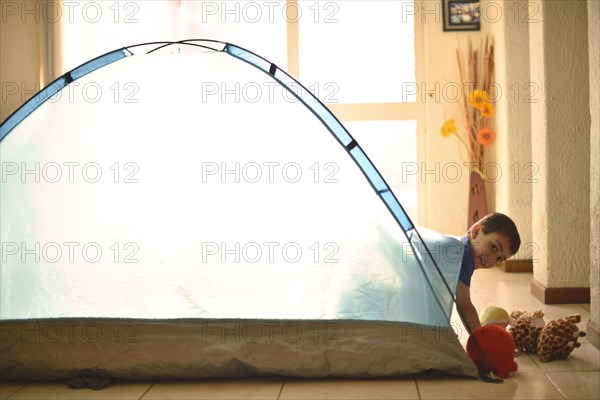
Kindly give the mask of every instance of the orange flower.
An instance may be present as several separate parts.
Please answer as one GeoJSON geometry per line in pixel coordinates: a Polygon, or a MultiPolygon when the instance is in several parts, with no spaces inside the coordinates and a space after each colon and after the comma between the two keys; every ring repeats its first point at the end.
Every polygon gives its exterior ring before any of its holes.
{"type": "Polygon", "coordinates": [[[489,103],[483,103],[480,107],[481,112],[484,117],[489,118],[493,117],[494,113],[494,109],[492,105],[489,103]]]}
{"type": "Polygon", "coordinates": [[[477,135],[477,141],[481,144],[485,146],[489,146],[490,145],[494,142],[496,134],[495,133],[492,129],[488,127],[483,127],[485,128],[480,129],[477,135]]]}

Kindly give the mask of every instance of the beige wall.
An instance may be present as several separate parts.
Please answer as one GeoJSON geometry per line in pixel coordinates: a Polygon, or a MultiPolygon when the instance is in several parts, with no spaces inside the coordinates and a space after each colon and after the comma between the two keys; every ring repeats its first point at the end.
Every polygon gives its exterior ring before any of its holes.
{"type": "MultiPolygon", "coordinates": [[[[529,65],[528,24],[523,11],[519,16],[507,8],[511,3],[484,1],[482,8],[487,10],[488,15],[484,15],[480,32],[443,32],[442,20],[428,17],[424,23],[425,41],[425,86],[433,89],[437,83],[443,91],[439,102],[434,98],[427,98],[425,105],[425,130],[419,134],[424,135],[427,149],[424,161],[433,170],[436,163],[445,164],[467,161],[466,155],[455,138],[443,139],[440,134],[440,127],[447,118],[456,118],[458,129],[464,129],[461,118],[461,102],[453,103],[444,98],[443,87],[458,82],[459,76],[455,52],[459,42],[466,45],[468,37],[476,44],[487,35],[493,36],[495,47],[495,79],[499,90],[496,102],[496,114],[492,122],[497,134],[495,143],[487,153],[486,160],[490,166],[490,180],[486,186],[489,211],[505,212],[514,219],[520,231],[524,245],[517,257],[530,258],[533,248],[531,226],[532,183],[528,179],[531,172],[531,128],[530,105],[528,101],[529,65]]],[[[422,176],[421,183],[424,187],[425,201],[420,201],[420,223],[438,231],[461,235],[466,229],[467,221],[466,213],[468,182],[467,168],[463,166],[461,180],[445,179],[443,172],[437,181],[432,175],[422,176]]]]}
{"type": "Polygon", "coordinates": [[[531,102],[537,101],[539,94],[535,93],[537,86],[530,78],[528,33],[530,24],[525,17],[525,8],[521,6],[519,15],[515,11],[515,2],[495,2],[500,18],[496,21],[492,19],[491,9],[486,26],[486,31],[495,38],[495,61],[496,67],[495,80],[502,94],[497,99],[495,120],[497,139],[491,150],[489,160],[498,163],[502,175],[497,181],[487,186],[490,197],[488,203],[491,210],[506,213],[515,221],[522,239],[522,246],[516,258],[521,259],[534,259],[539,249],[532,241],[531,219],[532,201],[532,186],[537,184],[536,167],[532,164],[531,151],[531,102]]]}
{"type": "Polygon", "coordinates": [[[596,329],[600,328],[600,119],[598,110],[600,109],[600,1],[588,1],[588,27],[590,78],[590,107],[591,119],[590,142],[590,255],[591,319],[596,329]]]}
{"type": "Polygon", "coordinates": [[[532,187],[533,202],[532,213],[533,241],[541,246],[539,262],[534,264],[534,279],[546,287],[589,287],[589,245],[590,159],[589,154],[590,132],[589,85],[588,70],[587,3],[582,1],[566,2],[562,1],[544,2],[534,2],[540,10],[539,23],[530,25],[531,80],[541,86],[540,102],[532,104],[532,160],[539,166],[540,183],[532,187]]]}
{"type": "Polygon", "coordinates": [[[420,163],[419,184],[421,188],[419,202],[419,224],[438,231],[458,235],[466,232],[467,218],[466,212],[468,181],[468,171],[462,162],[468,162],[467,155],[455,138],[443,138],[440,133],[440,129],[446,119],[455,118],[458,129],[463,129],[461,114],[462,99],[457,102],[451,102],[447,98],[454,96],[454,92],[446,92],[446,88],[451,88],[459,83],[459,74],[456,59],[456,49],[460,39],[464,44],[470,35],[473,39],[480,37],[479,33],[470,32],[452,33],[442,31],[441,2],[427,3],[430,10],[435,10],[435,14],[424,14],[422,9],[415,22],[423,24],[424,44],[423,69],[419,88],[434,92],[431,97],[420,93],[417,100],[423,105],[425,118],[423,129],[419,129],[420,140],[424,149],[420,163]],[[458,177],[453,173],[456,163],[460,166],[460,176],[458,177]]]}
{"type": "MultiPolygon", "coordinates": [[[[503,174],[497,182],[487,185],[490,210],[505,212],[513,217],[520,229],[525,247],[518,257],[535,259],[535,280],[548,287],[592,287],[594,318],[598,322],[598,248],[593,245],[599,242],[598,199],[598,116],[596,111],[590,123],[590,114],[599,109],[597,91],[598,67],[598,1],[536,2],[529,9],[527,2],[521,1],[521,14],[517,17],[514,11],[515,2],[495,2],[493,7],[500,7],[503,17],[495,21],[483,21],[481,32],[449,33],[442,31],[441,21],[425,20],[425,77],[428,88],[440,83],[455,82],[458,75],[454,53],[458,41],[470,36],[476,41],[488,32],[495,38],[496,81],[503,92],[496,105],[495,125],[497,138],[487,161],[497,162],[503,174]],[[590,48],[594,47],[588,64],[588,45],[587,8],[590,8],[590,48]],[[532,21],[526,21],[527,11],[537,10],[532,21]],[[590,272],[590,251],[592,264],[590,272]]],[[[467,186],[465,180],[455,183],[429,179],[424,182],[426,199],[420,218],[423,224],[437,230],[458,234],[464,230],[467,186]]],[[[429,164],[462,161],[458,144],[442,138],[438,131],[445,118],[459,116],[460,105],[428,100],[425,104],[425,138],[427,149],[424,161],[429,164]]]]}
{"type": "MultiPolygon", "coordinates": [[[[1,88],[0,111],[0,121],[3,121],[24,102],[40,90],[40,59],[39,34],[40,17],[33,14],[24,13],[23,2],[9,2],[2,4],[2,19],[0,23],[0,76],[1,88]]],[[[33,8],[35,2],[29,1],[27,6],[33,8]]]]}

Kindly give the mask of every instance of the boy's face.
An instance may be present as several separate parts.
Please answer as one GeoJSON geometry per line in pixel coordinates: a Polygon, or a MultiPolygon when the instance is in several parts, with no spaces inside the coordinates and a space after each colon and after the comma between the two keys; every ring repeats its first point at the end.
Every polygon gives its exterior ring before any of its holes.
{"type": "Polygon", "coordinates": [[[484,234],[480,225],[476,224],[471,229],[471,242],[474,259],[474,269],[485,268],[491,268],[512,256],[510,249],[510,240],[504,235],[494,232],[484,234]]]}

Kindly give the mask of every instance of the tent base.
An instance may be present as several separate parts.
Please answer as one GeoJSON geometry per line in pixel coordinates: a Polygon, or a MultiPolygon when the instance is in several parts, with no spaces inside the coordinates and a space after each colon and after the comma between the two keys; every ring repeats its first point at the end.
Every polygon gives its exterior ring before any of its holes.
{"type": "Polygon", "coordinates": [[[56,320],[8,321],[1,323],[2,342],[0,346],[0,375],[3,380],[66,380],[77,376],[86,369],[99,376],[135,380],[187,378],[207,378],[246,377],[260,375],[279,375],[299,377],[373,377],[398,376],[430,370],[436,370],[456,375],[477,377],[477,371],[451,328],[437,328],[410,324],[363,321],[221,320],[150,320],[116,319],[60,319],[56,320]]]}

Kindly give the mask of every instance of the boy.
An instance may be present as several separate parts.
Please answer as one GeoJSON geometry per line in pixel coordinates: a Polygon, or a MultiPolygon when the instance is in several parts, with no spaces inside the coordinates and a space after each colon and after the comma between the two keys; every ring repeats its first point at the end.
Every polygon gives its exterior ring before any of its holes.
{"type": "Polygon", "coordinates": [[[457,306],[462,311],[463,323],[470,328],[471,333],[477,328],[481,326],[477,311],[471,302],[470,291],[471,278],[474,270],[482,268],[492,268],[517,253],[521,243],[520,237],[515,224],[508,216],[500,213],[494,213],[487,215],[471,226],[466,235],[462,239],[465,245],[462,263],[456,295],[457,306]]]}

